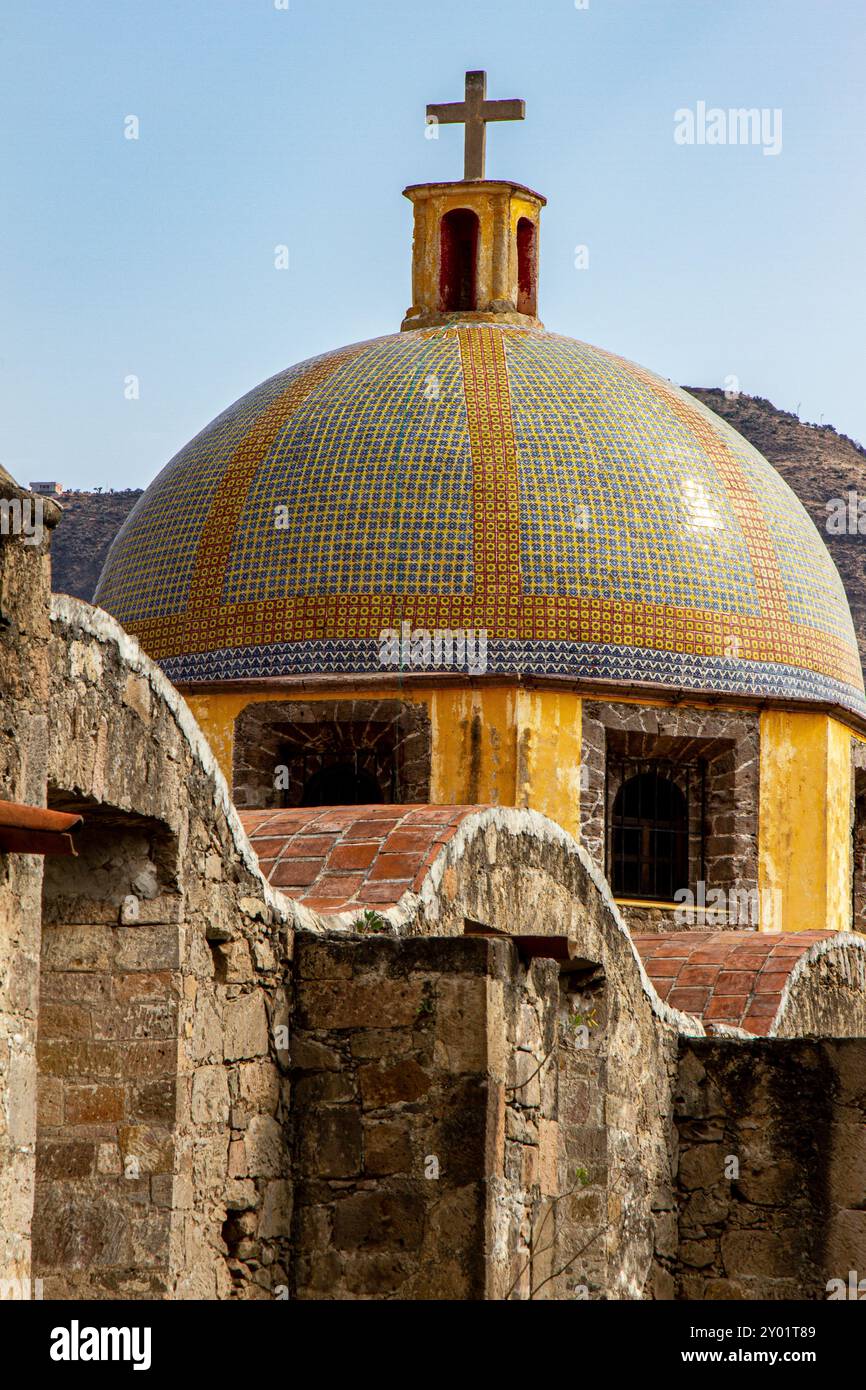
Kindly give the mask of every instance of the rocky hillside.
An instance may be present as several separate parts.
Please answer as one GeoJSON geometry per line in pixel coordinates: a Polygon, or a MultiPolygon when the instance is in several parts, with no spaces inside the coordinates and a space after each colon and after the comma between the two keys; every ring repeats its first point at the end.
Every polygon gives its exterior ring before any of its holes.
{"type": "MultiPolygon", "coordinates": [[[[852,490],[866,497],[866,449],[827,425],[821,427],[801,423],[795,415],[776,409],[768,400],[743,395],[728,401],[720,389],[688,388],[689,392],[726,420],[771,461],[803,503],[824,538],[844,581],[860,639],[861,657],[866,667],[866,535],[835,535],[827,532],[827,503],[834,498],[847,498],[852,490]]],[[[65,513],[53,539],[54,588],[91,600],[110,543],[142,492],[133,491],[109,493],[66,493],[60,499],[65,513]]],[[[863,524],[866,533],[866,506],[863,524]]]]}
{"type": "Polygon", "coordinates": [[[827,532],[828,504],[834,499],[847,499],[852,490],[866,500],[866,448],[827,425],[819,426],[801,423],[794,414],[779,410],[765,399],[743,395],[729,401],[720,389],[685,388],[748,439],[775,467],[802,502],[825,541],[844,583],[858,635],[861,660],[866,669],[866,505],[863,509],[863,534],[834,534],[827,532]]]}
{"type": "Polygon", "coordinates": [[[52,539],[52,586],[55,591],[67,593],[91,601],[104,562],[112,542],[130,511],[142,494],[142,489],[117,492],[65,492],[56,499],[61,505],[64,513],[52,539]]]}

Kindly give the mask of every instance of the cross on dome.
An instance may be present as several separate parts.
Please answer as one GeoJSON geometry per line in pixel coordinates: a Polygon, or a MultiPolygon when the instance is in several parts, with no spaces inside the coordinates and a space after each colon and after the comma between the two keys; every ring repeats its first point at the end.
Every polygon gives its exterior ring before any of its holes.
{"type": "Polygon", "coordinates": [[[427,122],[450,123],[465,123],[464,181],[481,180],[485,175],[486,124],[490,121],[521,120],[525,118],[525,101],[521,99],[486,100],[487,75],[485,71],[468,71],[465,77],[465,99],[461,102],[442,104],[427,104],[427,122]]]}

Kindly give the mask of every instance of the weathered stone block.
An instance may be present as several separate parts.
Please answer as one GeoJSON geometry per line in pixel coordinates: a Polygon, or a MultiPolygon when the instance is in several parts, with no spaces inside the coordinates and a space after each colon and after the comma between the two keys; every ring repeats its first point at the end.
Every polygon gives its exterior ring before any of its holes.
{"type": "Polygon", "coordinates": [[[288,1154],[284,1129],[282,1125],[270,1115],[254,1115],[250,1122],[244,1139],[248,1172],[249,1177],[282,1177],[288,1172],[288,1154]]]}
{"type": "Polygon", "coordinates": [[[292,1215],[292,1184],[284,1179],[266,1182],[258,1230],[259,1236],[263,1239],[288,1238],[290,1231],[292,1215]]]}
{"type": "Polygon", "coordinates": [[[68,1125],[111,1123],[119,1122],[124,1116],[125,1092],[123,1087],[102,1085],[81,1086],[71,1085],[66,1087],[64,1097],[65,1120],[68,1125]]]}
{"type": "Polygon", "coordinates": [[[376,1191],[357,1193],[338,1202],[334,1214],[334,1243],[338,1250],[372,1249],[415,1250],[421,1245],[424,1228],[423,1208],[414,1194],[383,1193],[376,1191]]]}
{"type": "Polygon", "coordinates": [[[123,1126],[118,1129],[118,1138],[124,1171],[142,1175],[172,1171],[174,1151],[172,1135],[161,1127],[137,1125],[133,1126],[123,1126]]]}
{"type": "Polygon", "coordinates": [[[705,1189],[713,1188],[724,1180],[726,1151],[724,1146],[719,1144],[700,1144],[688,1149],[681,1155],[679,1169],[679,1180],[682,1186],[688,1189],[700,1188],[705,1189]]]}
{"type": "MultiPolygon", "coordinates": [[[[435,1023],[437,1060],[449,1072],[469,1072],[482,1070],[486,1064],[487,1046],[487,981],[483,976],[467,979],[441,979],[437,991],[438,998],[435,1023]]],[[[532,1022],[536,1023],[536,1016],[532,1010],[532,1022]]]]}
{"type": "Polygon", "coordinates": [[[226,1004],[225,1041],[225,1056],[227,1060],[236,1060],[266,1055],[268,1051],[268,1024],[264,998],[260,993],[252,992],[226,1004]]]}
{"type": "Polygon", "coordinates": [[[230,1104],[228,1078],[224,1067],[218,1065],[201,1067],[193,1074],[191,1107],[193,1120],[198,1123],[222,1122],[227,1124],[230,1104]]]}
{"type": "MultiPolygon", "coordinates": [[[[290,1052],[292,1065],[300,1071],[337,1070],[344,1066],[343,1057],[337,1049],[296,1033],[291,1040],[290,1052]]],[[[355,1040],[353,1037],[353,1049],[355,1040]]]]}
{"type": "Polygon", "coordinates": [[[356,1106],[339,1106],[303,1114],[299,1117],[300,1133],[300,1163],[302,1172],[311,1176],[326,1178],[341,1178],[359,1175],[362,1170],[362,1134],[360,1113],[356,1106]]]}
{"type": "Polygon", "coordinates": [[[364,1127],[364,1172],[372,1176],[398,1174],[410,1174],[412,1167],[412,1153],[409,1131],[406,1123],[388,1121],[367,1122],[364,1127]]]}
{"type": "Polygon", "coordinates": [[[429,1091],[431,1083],[429,1074],[412,1057],[396,1063],[381,1065],[367,1065],[359,1068],[358,1075],[364,1109],[376,1109],[396,1103],[417,1101],[429,1091]]]}
{"type": "Polygon", "coordinates": [[[423,998],[421,983],[385,979],[379,980],[360,979],[351,981],[319,981],[302,984],[298,992],[298,1003],[301,1025],[312,1029],[337,1030],[352,1028],[368,1028],[374,1025],[389,1028],[411,1026],[417,1017],[423,998]]]}

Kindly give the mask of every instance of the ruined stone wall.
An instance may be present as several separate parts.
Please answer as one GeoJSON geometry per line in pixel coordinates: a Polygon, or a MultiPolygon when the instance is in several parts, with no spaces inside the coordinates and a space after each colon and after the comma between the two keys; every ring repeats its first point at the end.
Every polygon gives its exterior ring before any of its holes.
{"type": "MultiPolygon", "coordinates": [[[[607,1197],[608,1151],[604,1135],[606,1099],[598,1085],[598,1050],[580,1048],[569,1017],[577,995],[563,989],[556,960],[522,958],[512,942],[484,937],[317,939],[298,933],[295,944],[295,1023],[292,1038],[295,1279],[293,1297],[518,1300],[606,1296],[610,1277],[607,1197]]],[[[582,990],[580,1005],[596,1016],[597,993],[591,1009],[582,990]]]]}
{"type": "Polygon", "coordinates": [[[584,851],[565,832],[534,813],[495,808],[463,823],[433,866],[408,930],[443,935],[462,932],[467,921],[515,936],[569,939],[573,956],[563,974],[562,989],[573,997],[561,1002],[556,1060],[561,1083],[558,1194],[572,1190],[578,1168],[586,1171],[589,1183],[558,1204],[557,1239],[567,1259],[586,1248],[560,1282],[554,1296],[572,1296],[576,1286],[586,1286],[589,1297],[635,1298],[672,1296],[670,1263],[675,1253],[672,1183],[672,1090],[675,1083],[677,1030],[702,1034],[701,1023],[662,1004],[646,977],[624,923],[600,874],[584,851]],[[578,1049],[567,1041],[577,1015],[593,1015],[595,1026],[588,1028],[588,1046],[578,1049]]]}
{"type": "Polygon", "coordinates": [[[293,1232],[296,1254],[293,1295],[302,1298],[483,1298],[486,1290],[486,1181],[504,1088],[504,1046],[491,1023],[511,962],[507,945],[479,940],[313,939],[299,932],[296,941],[292,1060],[294,1088],[292,1128],[296,1178],[293,1232]]]}
{"type": "Polygon", "coordinates": [[[866,1041],[862,1040],[681,1040],[676,1120],[679,1143],[677,1194],[679,1240],[675,1273],[676,1296],[689,1299],[824,1299],[830,1279],[848,1283],[850,1271],[866,1272],[866,1041]]]}
{"type": "Polygon", "coordinates": [[[43,953],[44,1031],[40,1031],[39,1185],[33,1235],[53,1296],[266,1297],[288,1282],[289,1158],[285,1137],[288,1004],[285,983],[294,920],[291,907],[265,884],[229,799],[228,789],[196,724],[168,682],[108,616],[66,597],[54,599],[48,771],[52,805],[82,811],[86,828],[81,857],[68,872],[50,870],[46,880],[46,934],[43,953]]]}
{"type": "MultiPolygon", "coordinates": [[[[0,1280],[25,1298],[30,1290],[30,1225],[34,1183],[36,1127],[36,1031],[40,929],[41,857],[0,853],[0,1280]]],[[[48,741],[49,529],[60,513],[50,502],[43,503],[46,528],[38,544],[30,544],[22,534],[0,533],[0,799],[45,806],[45,767],[48,741]]],[[[0,501],[20,501],[25,495],[0,468],[0,501]]]]}

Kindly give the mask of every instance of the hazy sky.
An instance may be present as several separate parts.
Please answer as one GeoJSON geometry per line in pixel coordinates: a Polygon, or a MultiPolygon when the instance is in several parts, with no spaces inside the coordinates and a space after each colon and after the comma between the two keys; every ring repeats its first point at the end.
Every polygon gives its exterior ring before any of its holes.
{"type": "Polygon", "coordinates": [[[441,128],[439,140],[425,139],[425,104],[461,99],[466,68],[487,68],[489,97],[525,97],[527,121],[488,128],[488,173],[527,183],[549,197],[542,221],[540,313],[548,327],[609,348],[685,384],[718,385],[734,375],[744,390],[866,441],[863,345],[866,109],[864,0],[599,0],[581,10],[570,0],[333,0],[265,0],[7,0],[0,20],[2,180],[0,461],[21,481],[49,477],[84,487],[144,486],[182,444],[237,397],[273,372],[322,350],[397,329],[410,299],[411,208],[400,192],[407,183],[462,176],[462,127],[441,128]],[[677,144],[674,113],[701,103],[720,108],[757,107],[782,113],[782,152],[766,155],[760,145],[677,144]],[[275,269],[275,246],[289,247],[290,269],[275,269]],[[577,245],[589,247],[589,268],[575,269],[577,245]],[[125,381],[138,377],[140,399],[125,399],[125,381]],[[124,138],[129,115],[139,121],[139,139],[124,138]]]}

